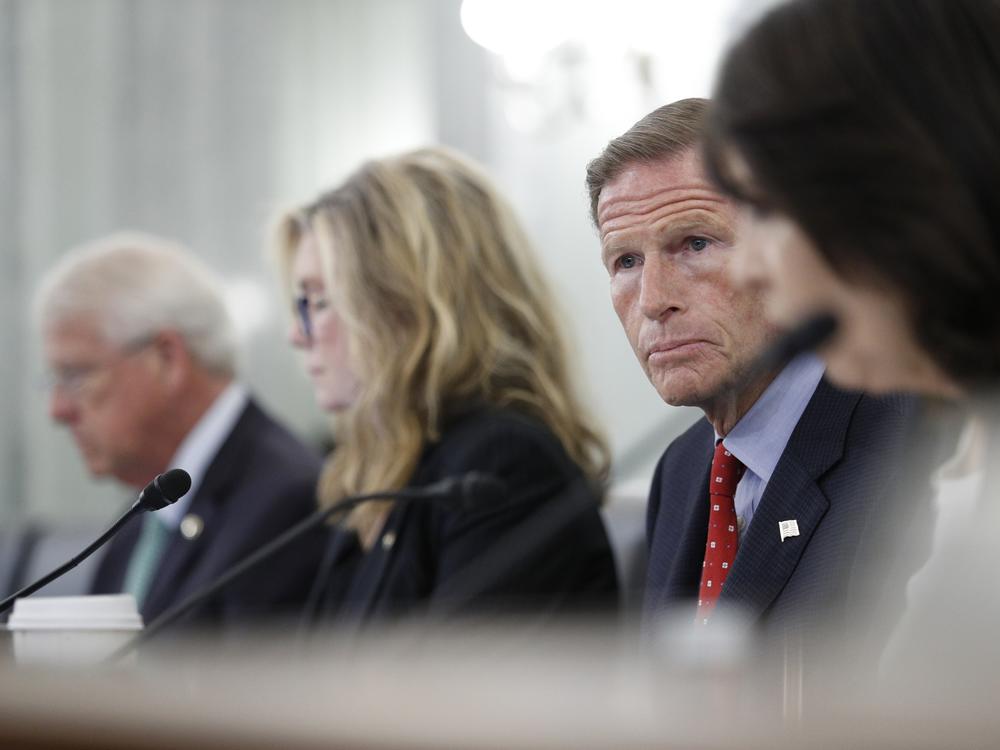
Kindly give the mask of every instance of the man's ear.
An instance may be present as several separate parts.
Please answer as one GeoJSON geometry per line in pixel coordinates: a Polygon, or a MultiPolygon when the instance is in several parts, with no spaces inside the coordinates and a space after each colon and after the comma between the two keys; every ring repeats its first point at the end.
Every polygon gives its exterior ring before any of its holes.
{"type": "Polygon", "coordinates": [[[152,339],[150,345],[153,350],[159,375],[170,391],[174,392],[182,390],[188,381],[194,362],[186,342],[182,336],[176,331],[168,329],[158,332],[152,339]]]}

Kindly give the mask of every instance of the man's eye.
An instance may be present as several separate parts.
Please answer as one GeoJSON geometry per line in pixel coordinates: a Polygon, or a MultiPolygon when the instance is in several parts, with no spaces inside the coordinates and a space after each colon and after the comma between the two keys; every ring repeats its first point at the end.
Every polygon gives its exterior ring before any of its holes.
{"type": "Polygon", "coordinates": [[[700,252],[706,249],[710,245],[710,241],[706,238],[695,237],[690,239],[688,244],[691,249],[696,252],[700,252]]]}
{"type": "Polygon", "coordinates": [[[630,269],[636,266],[638,262],[638,260],[635,255],[627,254],[620,257],[617,261],[617,266],[622,269],[630,269]]]}

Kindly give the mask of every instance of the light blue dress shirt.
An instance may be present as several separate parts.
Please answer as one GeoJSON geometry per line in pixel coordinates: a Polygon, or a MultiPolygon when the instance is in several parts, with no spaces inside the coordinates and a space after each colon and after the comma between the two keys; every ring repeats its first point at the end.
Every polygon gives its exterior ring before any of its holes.
{"type": "Polygon", "coordinates": [[[734,499],[741,540],[750,523],[767,485],[792,433],[821,379],[825,370],[824,363],[812,353],[799,356],[784,368],[747,412],[723,439],[724,447],[746,466],[746,470],[738,485],[734,499]]]}

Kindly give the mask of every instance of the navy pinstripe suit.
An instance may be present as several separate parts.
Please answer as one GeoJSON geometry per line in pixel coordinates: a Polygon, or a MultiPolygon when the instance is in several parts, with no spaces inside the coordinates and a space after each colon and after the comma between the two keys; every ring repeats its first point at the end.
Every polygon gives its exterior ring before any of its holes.
{"type": "MultiPolygon", "coordinates": [[[[915,402],[907,396],[877,398],[839,390],[822,379],[793,432],[741,541],[735,562],[721,594],[720,604],[737,605],[750,622],[810,625],[829,623],[831,616],[842,614],[867,576],[864,568],[873,551],[867,548],[888,509],[893,482],[893,470],[906,443],[908,427],[914,418],[915,402]],[[801,535],[780,540],[779,521],[795,519],[801,535]]],[[[714,442],[713,427],[703,419],[669,445],[658,463],[652,484],[647,517],[649,553],[645,607],[646,615],[690,601],[692,614],[699,584],[709,516],[708,485],[714,442]]]]}

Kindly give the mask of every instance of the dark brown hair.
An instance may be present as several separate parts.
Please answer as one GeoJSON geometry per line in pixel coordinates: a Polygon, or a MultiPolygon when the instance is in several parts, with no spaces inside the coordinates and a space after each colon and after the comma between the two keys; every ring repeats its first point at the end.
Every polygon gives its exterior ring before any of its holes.
{"type": "Polygon", "coordinates": [[[723,64],[706,130],[706,168],[725,191],[737,198],[788,215],[806,232],[836,272],[849,281],[885,286],[903,295],[918,340],[949,374],[964,383],[1000,376],[1000,131],[1000,5],[994,0],[794,0],[765,15],[731,50],[723,64]],[[743,184],[728,171],[734,152],[750,167],[753,185],[743,184]]]}
{"type": "Polygon", "coordinates": [[[601,192],[606,184],[614,179],[628,167],[637,163],[648,163],[676,155],[700,143],[703,135],[703,125],[708,106],[708,100],[699,98],[689,98],[661,106],[641,119],[620,136],[610,141],[600,155],[587,165],[586,183],[589,194],[591,218],[597,227],[597,208],[601,192]]]}

